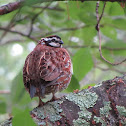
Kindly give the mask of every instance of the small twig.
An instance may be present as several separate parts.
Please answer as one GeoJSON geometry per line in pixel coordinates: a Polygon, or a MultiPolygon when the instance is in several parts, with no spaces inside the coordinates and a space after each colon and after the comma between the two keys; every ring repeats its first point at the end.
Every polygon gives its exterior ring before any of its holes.
{"type": "Polygon", "coordinates": [[[109,70],[117,72],[121,74],[126,74],[126,72],[121,71],[116,69],[110,68],[104,68],[97,66],[95,67],[103,71],[111,71],[109,70]]]}
{"type": "Polygon", "coordinates": [[[0,90],[0,94],[10,94],[10,90],[0,90]]]}
{"type": "Polygon", "coordinates": [[[69,8],[68,3],[66,3],[67,12],[68,16],[68,20],[70,20],[69,8]]]}
{"type": "Polygon", "coordinates": [[[101,20],[104,13],[105,5],[106,7],[106,1],[104,4],[101,16],[100,17],[99,19],[98,10],[99,6],[99,2],[97,2],[96,9],[97,22],[96,29],[98,32],[99,28],[99,24],[101,20]]]}
{"type": "MultiPolygon", "coordinates": [[[[43,36],[47,36],[48,35],[57,33],[65,31],[71,31],[80,29],[85,27],[89,27],[89,25],[82,25],[80,26],[68,28],[63,28],[50,32],[46,32],[48,33],[43,34],[43,36]]],[[[39,35],[38,37],[40,37],[39,35]]],[[[42,36],[41,35],[41,37],[42,37],[42,36]]]]}
{"type": "MultiPolygon", "coordinates": [[[[16,16],[20,11],[20,8],[12,18],[8,25],[5,27],[8,29],[12,28],[13,26],[14,28],[14,20],[16,16]]],[[[8,31],[4,31],[0,38],[0,40],[1,42],[4,37],[4,35],[5,37],[8,31]]]]}
{"type": "Polygon", "coordinates": [[[105,56],[102,55],[101,46],[101,38],[100,29],[99,25],[100,21],[102,18],[104,11],[104,7],[105,9],[106,1],[104,4],[101,16],[100,17],[99,19],[98,7],[99,9],[99,2],[97,2],[96,7],[96,13],[97,21],[96,30],[98,31],[99,43],[99,50],[101,58],[108,63],[112,65],[117,65],[121,64],[126,61],[126,59],[125,59],[120,62],[116,63],[112,63],[103,57],[105,56]]]}
{"type": "Polygon", "coordinates": [[[21,42],[25,42],[25,40],[21,39],[10,39],[12,40],[8,40],[4,42],[0,43],[1,46],[2,44],[2,46],[10,43],[21,42]]]}
{"type": "Polygon", "coordinates": [[[50,6],[51,3],[48,4],[48,5],[44,7],[41,11],[34,15],[32,19],[31,20],[30,29],[28,35],[29,36],[30,36],[33,30],[33,25],[37,17],[42,13],[43,13],[46,8],[50,6]]]}
{"type": "Polygon", "coordinates": [[[76,1],[77,5],[77,8],[80,8],[79,3],[79,1],[78,0],[76,1]]]}
{"type": "MultiPolygon", "coordinates": [[[[81,26],[70,28],[66,28],[58,29],[58,30],[46,33],[40,36],[32,37],[34,36],[28,36],[28,35],[21,32],[16,31],[12,30],[2,27],[0,27],[0,30],[9,31],[7,32],[18,34],[22,36],[26,37],[34,41],[38,42],[38,39],[37,38],[45,37],[45,36],[56,33],[66,31],[77,30],[85,27],[89,27],[89,25],[81,25],[81,26]]],[[[4,45],[11,42],[12,41],[9,41],[5,42],[0,44],[0,45],[4,45]]]]}
{"type": "MultiPolygon", "coordinates": [[[[57,7],[47,7],[46,9],[50,10],[59,11],[66,11],[64,9],[57,7]]],[[[39,6],[35,6],[37,5],[31,7],[36,8],[44,9],[46,7],[39,6]]]]}
{"type": "Polygon", "coordinates": [[[8,31],[9,32],[21,35],[22,36],[26,37],[34,41],[38,41],[34,38],[35,37],[29,36],[21,32],[16,31],[12,30],[6,28],[0,27],[0,30],[8,31]]]}

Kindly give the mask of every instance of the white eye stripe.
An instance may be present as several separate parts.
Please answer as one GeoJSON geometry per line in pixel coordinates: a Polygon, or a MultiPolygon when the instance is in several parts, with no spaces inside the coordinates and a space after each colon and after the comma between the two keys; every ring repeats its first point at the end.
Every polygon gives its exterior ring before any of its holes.
{"type": "Polygon", "coordinates": [[[50,43],[48,44],[55,47],[58,45],[54,42],[52,42],[50,43]]]}
{"type": "Polygon", "coordinates": [[[45,41],[51,40],[48,38],[44,38],[45,41]]]}

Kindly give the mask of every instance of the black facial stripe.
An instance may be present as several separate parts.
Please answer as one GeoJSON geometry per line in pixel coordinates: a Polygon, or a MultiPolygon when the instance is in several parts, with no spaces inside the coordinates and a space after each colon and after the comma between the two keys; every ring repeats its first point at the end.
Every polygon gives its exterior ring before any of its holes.
{"type": "Polygon", "coordinates": [[[52,38],[54,37],[60,39],[61,39],[59,36],[55,35],[51,36],[46,37],[48,38],[52,38]]]}

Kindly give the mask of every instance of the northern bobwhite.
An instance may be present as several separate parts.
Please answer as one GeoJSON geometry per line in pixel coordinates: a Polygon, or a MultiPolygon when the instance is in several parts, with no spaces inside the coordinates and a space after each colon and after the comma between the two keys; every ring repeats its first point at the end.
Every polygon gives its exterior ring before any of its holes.
{"type": "Polygon", "coordinates": [[[26,89],[29,93],[31,98],[38,96],[39,98],[39,105],[42,105],[43,103],[40,99],[45,97],[45,95],[52,93],[53,95],[52,99],[56,98],[55,97],[54,95],[57,91],[61,91],[67,87],[70,82],[72,74],[72,66],[70,57],[66,49],[62,47],[63,42],[59,36],[55,35],[44,38],[41,38],[37,45],[31,53],[27,56],[23,69],[23,77],[24,85],[26,89]]]}

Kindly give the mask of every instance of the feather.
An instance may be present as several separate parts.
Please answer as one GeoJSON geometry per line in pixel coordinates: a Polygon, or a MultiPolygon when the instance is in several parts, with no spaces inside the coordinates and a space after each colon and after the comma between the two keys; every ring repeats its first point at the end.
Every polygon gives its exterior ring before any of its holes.
{"type": "Polygon", "coordinates": [[[35,95],[36,93],[36,87],[34,85],[30,85],[30,96],[32,99],[35,95]]]}

